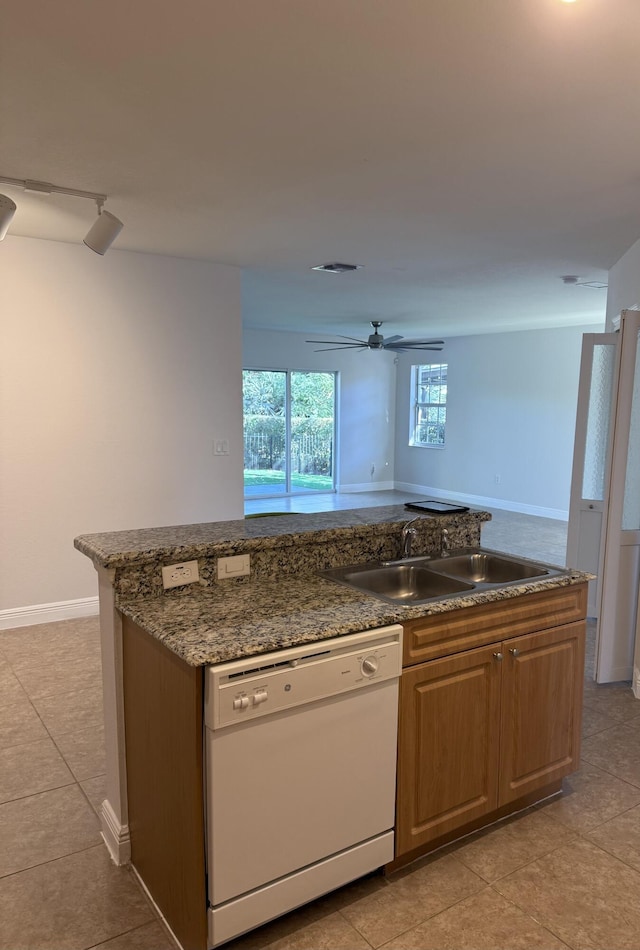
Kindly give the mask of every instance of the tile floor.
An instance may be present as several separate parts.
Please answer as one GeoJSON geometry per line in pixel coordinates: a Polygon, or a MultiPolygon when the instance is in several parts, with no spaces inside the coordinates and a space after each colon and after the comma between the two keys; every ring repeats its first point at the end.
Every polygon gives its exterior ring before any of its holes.
{"type": "MultiPolygon", "coordinates": [[[[640,950],[640,705],[626,684],[596,687],[588,675],[585,681],[583,757],[580,771],[566,780],[564,796],[469,838],[387,879],[375,873],[227,945],[232,950],[473,950],[640,950]]],[[[173,945],[129,869],[113,866],[101,841],[96,811],[102,796],[104,761],[102,744],[100,666],[97,618],[89,618],[0,632],[0,950],[170,950],[173,945]]],[[[533,556],[542,558],[551,544],[562,545],[563,524],[502,513],[495,523],[502,544],[485,535],[485,544],[516,552],[526,532],[540,544],[533,556]]]]}
{"type": "MultiPolygon", "coordinates": [[[[492,548],[543,560],[558,565],[565,565],[567,530],[566,522],[520,514],[499,509],[485,508],[492,513],[492,521],[482,527],[482,543],[492,548]]],[[[255,498],[245,501],[245,514],[292,511],[300,513],[397,504],[425,497],[395,490],[360,493],[321,493],[279,498],[255,498]]]]}

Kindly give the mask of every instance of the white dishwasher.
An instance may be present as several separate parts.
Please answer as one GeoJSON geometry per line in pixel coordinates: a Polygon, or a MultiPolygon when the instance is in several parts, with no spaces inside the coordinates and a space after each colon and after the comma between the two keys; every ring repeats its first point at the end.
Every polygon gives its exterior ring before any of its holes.
{"type": "Polygon", "coordinates": [[[215,947],[298,906],[375,869],[394,858],[394,844],[398,687],[401,665],[401,626],[393,625],[208,668],[205,681],[205,710],[208,908],[209,947],[215,947]]]}

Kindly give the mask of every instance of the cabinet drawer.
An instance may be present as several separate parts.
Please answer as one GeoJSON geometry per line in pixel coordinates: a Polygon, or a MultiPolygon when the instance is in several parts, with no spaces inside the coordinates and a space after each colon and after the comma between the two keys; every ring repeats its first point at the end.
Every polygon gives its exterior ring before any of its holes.
{"type": "Polygon", "coordinates": [[[506,638],[519,636],[552,627],[581,620],[586,616],[587,583],[522,595],[488,604],[453,610],[406,623],[404,627],[403,666],[410,666],[423,661],[483,646],[506,638]]]}

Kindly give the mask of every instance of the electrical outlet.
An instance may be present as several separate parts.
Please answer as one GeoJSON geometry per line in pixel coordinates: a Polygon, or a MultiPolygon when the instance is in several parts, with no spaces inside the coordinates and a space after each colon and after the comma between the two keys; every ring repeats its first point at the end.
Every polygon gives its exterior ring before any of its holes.
{"type": "Polygon", "coordinates": [[[499,474],[495,474],[494,477],[494,481],[497,485],[498,484],[501,482],[501,477],[499,474]]]}
{"type": "Polygon", "coordinates": [[[198,562],[195,560],[187,562],[183,562],[165,566],[162,567],[162,575],[164,590],[196,582],[199,580],[198,562]]]}
{"type": "Polygon", "coordinates": [[[227,578],[248,575],[250,572],[250,554],[235,556],[218,558],[217,563],[217,576],[219,580],[227,578]]]}

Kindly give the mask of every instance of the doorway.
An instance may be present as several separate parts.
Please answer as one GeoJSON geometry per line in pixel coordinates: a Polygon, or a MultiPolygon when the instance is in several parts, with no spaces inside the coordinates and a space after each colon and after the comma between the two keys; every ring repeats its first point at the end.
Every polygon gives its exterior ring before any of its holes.
{"type": "Polygon", "coordinates": [[[243,375],[244,498],[264,497],[319,492],[335,491],[335,434],[336,374],[331,372],[310,372],[294,370],[262,370],[244,369],[243,375]]]}

